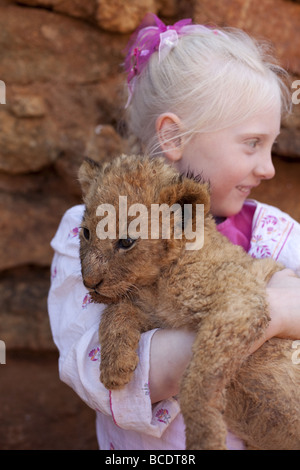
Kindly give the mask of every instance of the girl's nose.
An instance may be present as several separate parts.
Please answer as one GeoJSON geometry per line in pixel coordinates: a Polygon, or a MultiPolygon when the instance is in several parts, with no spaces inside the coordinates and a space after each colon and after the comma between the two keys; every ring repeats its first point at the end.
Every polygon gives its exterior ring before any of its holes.
{"type": "Polygon", "coordinates": [[[270,152],[269,154],[262,156],[261,154],[259,160],[255,168],[255,175],[259,177],[261,179],[265,179],[267,180],[273,178],[275,174],[275,169],[272,160],[272,156],[270,152]]]}

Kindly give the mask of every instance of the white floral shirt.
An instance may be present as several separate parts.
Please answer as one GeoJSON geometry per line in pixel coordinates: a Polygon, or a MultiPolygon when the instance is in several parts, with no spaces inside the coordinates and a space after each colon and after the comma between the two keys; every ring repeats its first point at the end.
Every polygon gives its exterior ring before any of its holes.
{"type": "Polygon", "coordinates": [[[248,252],[252,256],[256,258],[272,257],[294,271],[300,276],[300,225],[287,214],[274,207],[264,204],[257,203],[257,205],[252,224],[252,236],[250,242],[250,248],[248,252]]]}

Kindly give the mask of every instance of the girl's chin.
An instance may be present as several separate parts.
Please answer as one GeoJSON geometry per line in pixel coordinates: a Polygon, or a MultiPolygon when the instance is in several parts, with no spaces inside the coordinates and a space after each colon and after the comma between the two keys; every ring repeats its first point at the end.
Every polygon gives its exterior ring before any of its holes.
{"type": "Polygon", "coordinates": [[[211,209],[212,214],[216,217],[225,217],[225,218],[233,216],[239,213],[241,210],[244,204],[246,197],[245,196],[242,200],[229,202],[226,206],[225,204],[221,206],[214,208],[212,204],[211,209]]]}

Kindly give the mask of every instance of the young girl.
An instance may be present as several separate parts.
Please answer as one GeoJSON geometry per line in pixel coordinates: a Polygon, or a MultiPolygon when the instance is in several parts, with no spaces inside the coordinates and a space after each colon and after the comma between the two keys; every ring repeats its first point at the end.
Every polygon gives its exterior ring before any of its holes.
{"type": "MultiPolygon", "coordinates": [[[[293,272],[300,268],[300,225],[287,215],[275,208],[249,200],[250,191],[264,180],[275,176],[271,156],[272,145],[280,131],[281,116],[290,105],[282,78],[282,70],[270,62],[263,48],[241,31],[212,29],[183,20],[167,28],[156,16],[141,26],[130,44],[125,64],[128,75],[129,99],[127,105],[129,128],[139,141],[142,149],[152,155],[161,154],[182,173],[202,174],[211,184],[211,210],[218,224],[218,229],[234,243],[240,245],[254,257],[273,256],[290,268],[274,275],[267,288],[270,307],[271,321],[264,340],[276,336],[300,338],[300,281],[293,272]]],[[[177,398],[181,376],[191,356],[193,333],[177,330],[153,330],[143,334],[138,348],[139,362],[132,381],[120,391],[107,391],[99,381],[99,363],[101,359],[101,346],[98,339],[98,329],[102,308],[90,301],[89,295],[82,282],[80,268],[78,231],[85,208],[81,205],[72,208],[64,216],[52,243],[55,253],[52,266],[52,283],[49,295],[49,312],[54,339],[60,353],[59,364],[60,375],[97,414],[97,433],[100,449],[185,449],[184,425],[177,398]]],[[[228,431],[227,445],[229,449],[243,449],[243,443],[228,431]]],[[[254,344],[253,352],[262,344],[254,344]]]]}

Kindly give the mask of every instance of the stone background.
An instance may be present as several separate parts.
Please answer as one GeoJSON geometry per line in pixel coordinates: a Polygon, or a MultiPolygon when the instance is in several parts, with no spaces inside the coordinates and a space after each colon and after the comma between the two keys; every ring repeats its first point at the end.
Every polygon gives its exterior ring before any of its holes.
{"type": "MultiPolygon", "coordinates": [[[[256,37],[271,41],[282,66],[289,70],[292,81],[300,78],[300,2],[290,0],[26,0],[16,1],[0,0],[0,79],[6,83],[6,105],[0,105],[0,338],[6,343],[6,365],[0,365],[0,449],[96,449],[93,414],[57,376],[57,353],[51,337],[46,306],[52,252],[49,244],[66,209],[82,201],[76,176],[83,155],[88,155],[95,159],[104,160],[130,148],[122,116],[124,100],[123,91],[122,52],[132,32],[148,11],[156,12],[167,24],[189,16],[198,22],[240,27],[256,37]]],[[[276,205],[300,221],[299,185],[300,179],[300,104],[294,107],[294,114],[283,126],[282,133],[274,150],[277,174],[274,180],[265,183],[252,195],[265,202],[276,205]]]]}

